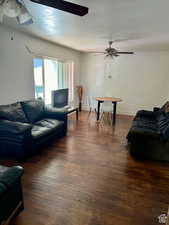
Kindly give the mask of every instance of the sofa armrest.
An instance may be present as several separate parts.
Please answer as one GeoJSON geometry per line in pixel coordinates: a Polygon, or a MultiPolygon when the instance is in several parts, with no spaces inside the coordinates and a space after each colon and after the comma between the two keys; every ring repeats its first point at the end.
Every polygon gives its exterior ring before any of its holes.
{"type": "Polygon", "coordinates": [[[15,166],[11,167],[0,166],[0,214],[0,224],[9,224],[9,221],[20,213],[24,208],[23,197],[22,193],[21,178],[23,174],[23,168],[19,166],[15,166]]]}
{"type": "Polygon", "coordinates": [[[32,125],[25,123],[17,122],[6,120],[0,120],[0,133],[3,132],[8,132],[14,134],[23,134],[29,132],[31,132],[32,126],[32,125]]]}
{"type": "Polygon", "coordinates": [[[154,107],[153,110],[153,112],[156,112],[160,110],[160,108],[158,107],[154,107]]]}
{"type": "Polygon", "coordinates": [[[12,186],[16,181],[20,180],[20,179],[23,174],[23,168],[19,166],[14,166],[12,167],[11,167],[7,169],[3,172],[0,171],[0,183],[7,187],[7,188],[12,186]]]}
{"type": "Polygon", "coordinates": [[[57,108],[50,107],[46,107],[44,113],[45,111],[45,116],[46,118],[50,118],[64,121],[67,119],[67,110],[62,108],[61,109],[57,108]]]}
{"type": "Polygon", "coordinates": [[[157,131],[157,132],[147,128],[146,130],[146,128],[132,127],[129,132],[127,136],[128,141],[129,140],[134,139],[138,137],[150,138],[154,138],[157,139],[155,138],[161,139],[161,135],[160,132],[157,131]]]}

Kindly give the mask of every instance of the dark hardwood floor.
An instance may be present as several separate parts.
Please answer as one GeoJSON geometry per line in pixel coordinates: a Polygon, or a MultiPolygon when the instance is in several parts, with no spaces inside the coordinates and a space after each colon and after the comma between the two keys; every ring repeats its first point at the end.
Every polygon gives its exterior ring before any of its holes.
{"type": "MultiPolygon", "coordinates": [[[[39,155],[34,157],[21,165],[24,167],[25,171],[23,178],[23,185],[25,204],[25,209],[12,223],[12,225],[152,225],[159,224],[157,218],[161,213],[166,213],[169,203],[169,164],[160,162],[140,161],[133,158],[129,155],[126,146],[126,135],[131,124],[132,117],[124,116],[119,116],[115,127],[111,128],[110,126],[98,125],[93,118],[87,119],[87,113],[82,112],[78,122],[74,119],[70,119],[68,136],[55,142],[39,155]]],[[[0,161],[4,165],[14,165],[18,163],[10,162],[0,161]]]]}

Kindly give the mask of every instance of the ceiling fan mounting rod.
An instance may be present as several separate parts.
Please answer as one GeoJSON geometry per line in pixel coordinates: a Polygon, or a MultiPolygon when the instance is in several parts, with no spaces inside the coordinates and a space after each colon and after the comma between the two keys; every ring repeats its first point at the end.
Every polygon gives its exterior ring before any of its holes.
{"type": "Polygon", "coordinates": [[[113,41],[109,41],[109,46],[111,47],[113,43],[113,41]]]}

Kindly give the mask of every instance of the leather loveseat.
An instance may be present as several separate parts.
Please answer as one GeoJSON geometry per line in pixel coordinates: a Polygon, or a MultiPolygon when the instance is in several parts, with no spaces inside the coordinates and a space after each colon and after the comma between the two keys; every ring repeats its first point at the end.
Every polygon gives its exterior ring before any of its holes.
{"type": "Polygon", "coordinates": [[[66,112],[58,109],[52,108],[46,108],[43,101],[39,100],[32,100],[28,101],[18,102],[13,104],[0,106],[0,157],[11,158],[21,160],[36,154],[38,149],[45,144],[49,143],[53,138],[60,137],[66,135],[67,127],[67,116],[66,112]]]}
{"type": "Polygon", "coordinates": [[[134,119],[131,127],[127,136],[129,147],[130,153],[135,156],[144,158],[145,159],[159,160],[164,161],[169,161],[169,102],[167,102],[161,109],[155,108],[154,107],[154,111],[148,111],[144,110],[138,111],[134,119]]]}
{"type": "Polygon", "coordinates": [[[19,166],[10,167],[0,166],[0,224],[4,225],[9,224],[10,220],[14,217],[18,215],[24,208],[22,192],[21,179],[23,172],[23,168],[19,166]]]}

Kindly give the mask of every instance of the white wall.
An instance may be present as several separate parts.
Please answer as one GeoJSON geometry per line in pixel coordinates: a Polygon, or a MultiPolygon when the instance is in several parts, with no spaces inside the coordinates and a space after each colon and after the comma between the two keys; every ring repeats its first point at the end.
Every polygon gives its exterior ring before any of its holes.
{"type": "Polygon", "coordinates": [[[73,60],[75,63],[75,85],[81,83],[85,89],[85,95],[96,96],[111,96],[123,98],[123,102],[118,104],[118,113],[135,114],[136,111],[140,109],[150,109],[154,106],[162,105],[165,101],[169,99],[169,52],[137,53],[133,55],[127,55],[121,56],[112,61],[110,65],[106,64],[103,56],[94,56],[90,54],[81,54],[77,51],[55,45],[45,41],[35,38],[29,36],[6,27],[0,25],[0,104],[6,104],[21,100],[30,99],[34,97],[33,61],[33,56],[27,52],[25,45],[29,46],[32,51],[37,53],[56,58],[73,60]],[[11,41],[11,36],[13,36],[15,40],[11,41]],[[112,76],[112,78],[108,78],[108,76],[112,76]]]}
{"type": "Polygon", "coordinates": [[[11,29],[0,25],[0,104],[6,104],[21,100],[25,100],[30,99],[34,97],[34,89],[33,66],[33,55],[29,54],[25,47],[25,45],[29,46],[32,51],[38,54],[43,54],[43,55],[61,59],[66,59],[75,61],[75,85],[79,83],[80,65],[80,53],[76,51],[66,48],[52,44],[46,41],[41,40],[24,34],[11,29]],[[15,40],[11,40],[11,36],[13,36],[15,40]]]}
{"type": "Polygon", "coordinates": [[[85,91],[85,96],[110,96],[122,98],[123,102],[118,104],[118,113],[125,114],[135,114],[137,110],[141,109],[145,109],[150,110],[155,106],[161,106],[165,101],[169,99],[169,52],[152,52],[150,53],[146,52],[144,53],[136,53],[133,55],[122,55],[115,59],[110,63],[106,63],[103,56],[94,55],[90,54],[82,54],[81,59],[82,63],[81,68],[81,83],[84,87],[85,91]],[[109,75],[112,78],[108,78],[109,75]]]}

